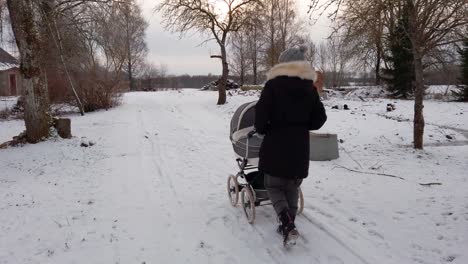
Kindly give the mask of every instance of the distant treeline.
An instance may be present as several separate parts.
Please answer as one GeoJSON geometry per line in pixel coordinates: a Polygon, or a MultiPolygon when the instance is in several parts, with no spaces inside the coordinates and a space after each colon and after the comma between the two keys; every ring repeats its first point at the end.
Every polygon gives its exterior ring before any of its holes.
{"type": "MultiPolygon", "coordinates": [[[[221,77],[217,75],[181,75],[177,76],[170,75],[166,76],[161,76],[150,78],[141,78],[137,79],[137,90],[155,90],[163,88],[171,88],[175,89],[182,88],[200,88],[209,83],[217,80],[221,77]]],[[[452,68],[454,69],[429,70],[425,72],[425,81],[427,85],[435,85],[456,84],[459,73],[457,66],[452,68]]],[[[375,76],[371,73],[343,73],[343,79],[342,86],[357,85],[363,86],[374,85],[375,81],[375,76]]],[[[333,73],[325,72],[325,87],[331,87],[332,85],[330,81],[326,76],[333,73]]],[[[242,84],[239,76],[231,76],[228,78],[240,84],[242,84]]],[[[251,76],[247,76],[245,84],[251,84],[249,81],[251,76]]],[[[264,77],[263,75],[260,83],[264,83],[264,77]]]]}
{"type": "MultiPolygon", "coordinates": [[[[174,76],[168,75],[170,76],[162,76],[150,78],[142,78],[137,80],[137,86],[139,90],[154,90],[162,88],[200,88],[214,81],[218,80],[221,76],[213,75],[193,75],[195,76],[187,75],[174,76]]],[[[232,77],[228,78],[237,82],[239,78],[237,77],[232,77]]]]}

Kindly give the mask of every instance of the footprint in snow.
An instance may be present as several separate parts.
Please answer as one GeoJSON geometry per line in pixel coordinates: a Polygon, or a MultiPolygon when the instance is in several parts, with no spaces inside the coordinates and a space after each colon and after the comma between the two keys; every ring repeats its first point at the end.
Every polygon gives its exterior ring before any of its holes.
{"type": "Polygon", "coordinates": [[[384,240],[384,236],[377,232],[377,231],[370,229],[372,230],[368,230],[368,233],[373,236],[375,236],[383,240],[384,240]]]}
{"type": "Polygon", "coordinates": [[[448,262],[452,262],[457,258],[455,256],[451,255],[448,256],[442,259],[445,261],[448,262]]]}

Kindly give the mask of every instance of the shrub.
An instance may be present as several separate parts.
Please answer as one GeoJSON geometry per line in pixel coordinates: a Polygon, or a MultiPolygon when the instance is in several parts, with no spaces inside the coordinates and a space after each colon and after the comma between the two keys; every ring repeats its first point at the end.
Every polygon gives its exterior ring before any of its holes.
{"type": "Polygon", "coordinates": [[[5,109],[1,109],[0,112],[0,120],[7,119],[9,118],[11,114],[11,110],[8,108],[3,108],[5,109]]]}
{"type": "MultiPolygon", "coordinates": [[[[101,109],[108,109],[117,106],[121,104],[121,98],[124,91],[128,90],[128,83],[117,79],[110,79],[96,76],[96,74],[92,74],[90,75],[86,75],[85,74],[86,78],[79,79],[77,87],[77,91],[85,112],[92,112],[101,109]]],[[[71,104],[77,106],[75,101],[71,96],[70,101],[71,104]]]]}

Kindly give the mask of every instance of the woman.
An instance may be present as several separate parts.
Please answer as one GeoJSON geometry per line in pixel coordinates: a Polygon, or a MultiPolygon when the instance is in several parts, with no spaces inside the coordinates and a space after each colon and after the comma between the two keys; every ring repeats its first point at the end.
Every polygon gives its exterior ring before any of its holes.
{"type": "Polygon", "coordinates": [[[314,85],[316,74],[309,62],[305,58],[306,47],[286,49],[279,57],[279,64],[275,65],[267,74],[267,81],[256,106],[255,127],[258,133],[265,135],[259,154],[259,170],[264,173],[265,185],[272,203],[281,223],[277,230],[283,235],[284,244],[294,243],[299,234],[294,223],[298,207],[298,188],[301,184],[303,179],[308,176],[309,162],[309,130],[317,130],[324,124],[327,118],[324,107],[320,100],[318,93],[314,85]]]}

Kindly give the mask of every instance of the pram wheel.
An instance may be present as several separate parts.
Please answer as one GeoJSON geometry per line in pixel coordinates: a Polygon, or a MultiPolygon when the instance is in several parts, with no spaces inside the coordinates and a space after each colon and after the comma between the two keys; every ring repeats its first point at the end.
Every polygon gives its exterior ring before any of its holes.
{"type": "Polygon", "coordinates": [[[242,206],[246,215],[247,219],[250,224],[254,224],[253,223],[255,219],[255,200],[252,189],[250,185],[248,185],[241,189],[241,200],[242,206]]]}
{"type": "Polygon", "coordinates": [[[303,193],[300,187],[299,188],[299,193],[298,206],[297,215],[302,214],[304,207],[304,198],[303,193]]]}
{"type": "Polygon", "coordinates": [[[228,177],[227,186],[228,195],[231,205],[235,207],[237,205],[239,196],[239,187],[236,176],[231,175],[228,177]]]}

